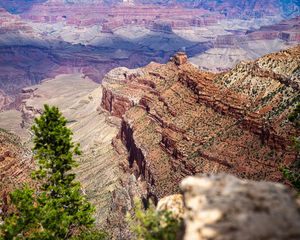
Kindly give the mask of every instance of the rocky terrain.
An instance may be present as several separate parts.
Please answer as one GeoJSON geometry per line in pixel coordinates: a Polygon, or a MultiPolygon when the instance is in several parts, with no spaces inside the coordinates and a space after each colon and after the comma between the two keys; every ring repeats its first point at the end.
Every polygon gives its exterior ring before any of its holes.
{"type": "Polygon", "coordinates": [[[89,0],[85,1],[81,0],[70,0],[66,1],[62,0],[36,0],[32,1],[18,0],[3,0],[0,5],[9,11],[15,13],[21,13],[27,11],[36,4],[43,3],[56,3],[73,5],[74,4],[87,4],[113,6],[120,4],[124,4],[133,6],[140,4],[147,5],[147,4],[159,6],[163,5],[165,6],[172,7],[176,6],[185,7],[196,9],[205,9],[211,11],[219,12],[224,15],[230,17],[261,17],[265,15],[281,15],[287,17],[299,15],[300,8],[300,4],[298,0],[286,1],[288,0],[271,0],[265,1],[261,0],[257,1],[253,0],[243,0],[238,2],[231,0],[181,0],[114,0],[110,1],[106,0],[89,0]]]}
{"type": "MultiPolygon", "coordinates": [[[[84,154],[78,159],[80,165],[75,171],[87,197],[96,207],[97,225],[109,229],[115,238],[129,239],[128,231],[124,226],[124,215],[133,208],[133,199],[136,195],[144,200],[152,199],[156,203],[165,196],[187,190],[186,185],[180,189],[180,183],[186,176],[204,173],[217,173],[224,172],[246,179],[284,182],[279,166],[292,164],[296,154],[291,147],[291,136],[299,134],[286,118],[300,99],[300,46],[300,34],[299,1],[272,0],[268,1],[157,1],[55,0],[17,1],[1,1],[0,18],[0,128],[6,129],[0,132],[0,192],[2,203],[6,201],[7,192],[19,183],[29,181],[29,173],[33,166],[30,150],[32,120],[41,113],[45,103],[58,106],[69,121],[68,125],[74,133],[74,141],[80,143],[84,154]]],[[[202,235],[215,233],[219,225],[207,230],[206,225],[200,225],[202,235]]],[[[281,187],[268,186],[281,196],[281,187]]],[[[241,181],[224,178],[227,182],[239,185],[241,181]]],[[[252,220],[252,214],[241,215],[252,220]]],[[[213,179],[213,184],[218,185],[219,179],[213,179]]],[[[245,234],[243,227],[237,234],[245,234]]],[[[184,197],[185,205],[189,201],[184,197]]]]}
{"type": "Polygon", "coordinates": [[[243,178],[258,180],[283,181],[278,166],[288,165],[295,160],[295,154],[291,148],[290,136],[296,135],[296,131],[286,118],[299,100],[299,84],[300,46],[274,54],[267,55],[255,61],[240,63],[230,71],[220,74],[216,74],[200,71],[187,61],[187,56],[183,53],[179,53],[166,64],[151,63],[145,67],[136,70],[116,69],[111,71],[104,80],[103,87],[102,107],[122,120],[121,129],[114,144],[118,152],[127,156],[127,162],[123,163],[125,171],[134,174],[139,181],[146,196],[151,197],[156,200],[168,194],[178,192],[178,186],[183,177],[205,172],[215,173],[220,172],[227,172],[243,178]]]}
{"type": "MultiPolygon", "coordinates": [[[[21,139],[17,136],[4,130],[5,129],[0,128],[0,213],[4,215],[7,213],[8,209],[7,203],[8,199],[8,193],[12,190],[24,183],[31,183],[30,173],[34,166],[33,161],[31,157],[31,152],[26,146],[22,144],[21,139]]],[[[1,223],[1,216],[0,221],[1,223]]]]}
{"type": "MultiPolygon", "coordinates": [[[[144,67],[135,69],[119,68],[110,71],[105,77],[101,87],[84,74],[62,74],[22,90],[20,112],[13,110],[0,113],[0,127],[8,129],[21,135],[24,142],[30,142],[30,128],[33,118],[41,113],[44,103],[58,106],[69,121],[68,125],[74,133],[74,142],[80,142],[84,154],[78,159],[80,166],[75,170],[87,197],[97,207],[96,216],[98,225],[111,230],[116,238],[128,238],[128,233],[124,225],[124,217],[127,211],[132,211],[134,197],[138,196],[145,200],[151,198],[155,202],[169,194],[178,193],[181,180],[187,176],[208,172],[213,173],[226,172],[242,178],[258,180],[284,181],[278,167],[291,164],[295,158],[295,153],[291,146],[290,137],[298,133],[286,118],[299,100],[300,74],[300,46],[291,49],[268,55],[253,61],[241,63],[231,70],[223,73],[214,73],[201,71],[188,61],[186,54],[178,53],[167,64],[151,63],[144,67]]],[[[22,151],[14,151],[19,153],[21,161],[13,162],[14,168],[8,168],[10,161],[2,162],[2,168],[17,173],[14,179],[19,177],[25,181],[28,159],[22,151]],[[22,170],[18,171],[18,164],[22,164],[22,170]]]]}
{"type": "MultiPolygon", "coordinates": [[[[227,70],[232,68],[242,60],[253,60],[261,56],[270,52],[275,52],[289,47],[295,43],[299,42],[300,24],[300,18],[298,17],[292,19],[280,21],[281,22],[268,26],[264,26],[255,30],[237,29],[235,34],[225,34],[216,36],[213,42],[213,47],[203,53],[197,54],[190,59],[191,62],[197,65],[200,69],[210,71],[219,72],[227,70]]],[[[228,29],[233,28],[232,26],[227,26],[228,29]]],[[[241,23],[235,23],[240,27],[241,23]]]]}
{"type": "MultiPolygon", "coordinates": [[[[290,19],[280,22],[284,17],[297,15],[297,8],[294,2],[289,3],[286,8],[295,13],[289,14],[281,8],[262,8],[261,1],[247,5],[238,4],[234,9],[237,14],[244,5],[246,17],[234,14],[227,14],[225,10],[232,7],[232,1],[214,3],[191,1],[187,4],[179,1],[171,1],[158,5],[154,0],[151,4],[140,1],[71,1],[53,0],[51,1],[25,1],[23,5],[16,1],[2,1],[0,12],[0,88],[1,92],[0,109],[18,109],[22,101],[20,94],[22,88],[36,84],[49,77],[53,78],[59,74],[78,73],[83,73],[96,82],[100,82],[106,73],[115,67],[124,66],[130,68],[142,67],[152,61],[164,63],[177,51],[185,51],[192,62],[202,69],[217,72],[227,70],[236,65],[239,61],[255,59],[267,53],[278,51],[299,43],[299,18],[290,19]],[[251,8],[256,9],[262,15],[254,16],[248,14],[251,8]],[[265,9],[271,12],[265,13],[265,9]]],[[[278,1],[270,1],[269,5],[282,6],[278,1]]]]}
{"type": "Polygon", "coordinates": [[[123,228],[124,222],[123,216],[132,208],[132,201],[135,188],[135,179],[124,173],[120,167],[120,160],[119,156],[111,144],[113,140],[117,135],[121,120],[110,116],[98,106],[102,95],[102,87],[88,78],[81,74],[64,74],[52,79],[47,79],[40,84],[23,89],[22,94],[24,99],[21,105],[21,117],[18,111],[5,111],[0,114],[0,127],[6,128],[23,136],[22,141],[26,142],[30,145],[31,134],[29,130],[33,122],[34,117],[36,117],[43,111],[43,104],[57,105],[64,115],[68,120],[68,126],[74,132],[73,139],[75,143],[80,143],[80,147],[83,153],[77,160],[80,166],[74,170],[81,184],[83,192],[92,204],[96,205],[96,224],[117,236],[126,236],[126,232],[123,228]]]}
{"type": "Polygon", "coordinates": [[[184,195],[174,195],[168,196],[160,200],[157,207],[157,211],[167,210],[171,211],[174,217],[183,219],[184,223],[182,229],[184,233],[183,239],[188,240],[192,239],[215,240],[236,240],[240,239],[251,240],[255,239],[294,240],[300,238],[299,213],[299,203],[295,193],[290,191],[284,185],[267,182],[258,182],[246,180],[241,180],[235,177],[223,174],[217,175],[203,175],[196,177],[189,177],[184,179],[181,184],[181,190],[184,195]]]}

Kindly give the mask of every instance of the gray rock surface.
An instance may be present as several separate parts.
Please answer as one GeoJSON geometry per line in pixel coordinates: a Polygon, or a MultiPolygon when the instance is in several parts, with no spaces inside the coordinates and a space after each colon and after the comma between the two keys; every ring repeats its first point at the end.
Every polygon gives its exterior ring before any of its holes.
{"type": "Polygon", "coordinates": [[[184,197],[185,213],[184,217],[186,229],[184,239],[189,240],[253,240],[262,239],[267,240],[292,240],[300,239],[300,221],[299,206],[296,200],[296,195],[283,185],[269,182],[260,182],[241,180],[233,176],[221,175],[194,177],[188,177],[182,181],[181,186],[184,197]]]}

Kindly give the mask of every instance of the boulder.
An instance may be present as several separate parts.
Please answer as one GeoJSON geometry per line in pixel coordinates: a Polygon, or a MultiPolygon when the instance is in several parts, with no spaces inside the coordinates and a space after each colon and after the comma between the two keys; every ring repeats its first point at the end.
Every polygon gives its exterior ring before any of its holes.
{"type": "Polygon", "coordinates": [[[198,177],[189,177],[184,179],[181,184],[181,188],[183,192],[185,213],[184,212],[185,230],[184,240],[189,240],[254,240],[258,239],[287,240],[300,239],[300,221],[299,206],[296,200],[296,194],[283,185],[269,182],[258,182],[246,180],[242,180],[230,175],[220,174],[218,175],[205,175],[198,177]]]}

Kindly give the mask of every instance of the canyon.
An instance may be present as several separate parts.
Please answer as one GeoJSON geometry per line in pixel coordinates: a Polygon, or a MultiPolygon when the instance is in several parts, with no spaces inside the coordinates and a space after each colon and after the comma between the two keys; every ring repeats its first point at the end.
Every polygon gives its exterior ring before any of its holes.
{"type": "Polygon", "coordinates": [[[290,148],[290,136],[297,135],[297,131],[286,119],[299,99],[300,77],[299,79],[300,51],[300,46],[274,54],[267,55],[255,61],[240,63],[230,71],[218,74],[200,71],[187,61],[187,56],[183,53],[178,53],[166,64],[151,63],[145,67],[136,70],[116,69],[111,71],[103,81],[103,88],[102,107],[113,115],[122,119],[121,129],[114,143],[120,153],[120,145],[124,146],[127,162],[124,166],[125,171],[132,173],[139,180],[147,196],[156,201],[165,195],[178,192],[179,183],[185,176],[208,172],[212,173],[225,172],[247,179],[260,180],[283,181],[279,168],[282,165],[290,165],[296,158],[294,150],[290,148]]]}
{"type": "Polygon", "coordinates": [[[299,15],[299,6],[300,4],[298,0],[286,1],[288,0],[271,0],[265,1],[261,0],[257,1],[253,0],[243,0],[238,2],[231,0],[193,0],[189,1],[181,0],[114,0],[110,1],[106,0],[90,0],[86,1],[78,0],[35,0],[31,1],[21,0],[3,0],[0,5],[9,11],[15,13],[21,13],[29,10],[33,5],[47,2],[73,5],[74,4],[84,4],[114,6],[121,3],[129,5],[138,5],[138,4],[174,7],[175,6],[179,7],[198,8],[205,9],[210,11],[219,12],[225,16],[234,17],[260,17],[266,15],[275,15],[292,16],[299,15]]]}
{"type": "MultiPolygon", "coordinates": [[[[6,206],[8,192],[23,183],[30,182],[30,171],[35,167],[30,149],[32,145],[32,133],[30,129],[34,119],[42,113],[44,104],[57,105],[68,120],[68,126],[74,134],[72,139],[80,144],[83,154],[76,159],[80,165],[74,171],[82,186],[82,192],[90,202],[96,206],[96,226],[104,228],[112,234],[114,239],[130,239],[130,234],[125,218],[127,213],[133,213],[135,197],[141,198],[146,206],[149,199],[156,204],[167,195],[179,193],[182,180],[187,177],[207,173],[217,174],[224,173],[234,175],[240,179],[280,182],[291,188],[279,169],[283,166],[292,166],[298,154],[292,146],[291,136],[299,136],[299,130],[287,119],[300,99],[300,32],[299,1],[272,0],[264,1],[212,1],[152,0],[148,1],[64,0],[7,1],[0,2],[0,197],[6,206]]],[[[233,180],[241,184],[242,180],[233,180]]]]}
{"type": "MultiPolygon", "coordinates": [[[[270,13],[255,17],[227,16],[217,3],[213,9],[208,3],[199,4],[194,1],[188,4],[180,2],[169,2],[165,4],[151,4],[140,1],[121,3],[117,1],[108,4],[104,1],[90,1],[86,2],[76,1],[35,1],[30,3],[26,1],[22,6],[13,1],[3,1],[0,13],[0,85],[1,93],[0,110],[19,109],[21,102],[21,92],[22,88],[40,83],[43,79],[52,78],[60,74],[79,73],[84,74],[99,84],[107,72],[116,67],[122,66],[130,68],[142,67],[152,61],[164,63],[177,51],[185,51],[191,61],[203,70],[218,72],[230,69],[242,60],[248,60],[255,59],[265,54],[287,48],[299,44],[299,17],[292,18],[297,12],[297,8],[293,2],[288,9],[295,9],[295,14],[284,20],[286,13],[279,14],[270,8],[270,13]]],[[[257,11],[262,10],[258,3],[257,11]]],[[[233,3],[223,5],[227,8],[233,3]]],[[[249,7],[257,6],[251,3],[249,7]]]]}
{"type": "MultiPolygon", "coordinates": [[[[300,77],[300,46],[276,53],[267,55],[254,61],[242,62],[231,70],[221,73],[204,72],[189,62],[185,53],[177,53],[165,64],[152,62],[144,67],[133,69],[122,67],[116,68],[106,74],[101,85],[96,83],[83,74],[74,73],[64,74],[45,80],[40,84],[24,88],[22,92],[20,111],[12,110],[0,113],[0,128],[8,128],[22,136],[22,142],[30,143],[31,134],[29,130],[34,118],[42,112],[44,103],[58,106],[67,118],[69,127],[74,133],[74,141],[80,143],[84,154],[78,160],[79,166],[75,171],[86,196],[96,207],[97,226],[103,227],[112,233],[115,239],[125,239],[130,237],[124,218],[127,212],[133,212],[133,199],[139,197],[145,201],[150,199],[156,203],[165,196],[179,192],[180,182],[187,176],[205,173],[220,173],[225,172],[243,178],[255,180],[265,180],[288,183],[283,179],[279,166],[292,164],[295,160],[296,153],[291,146],[291,137],[300,133],[287,119],[299,99],[300,77]]],[[[9,161],[5,158],[1,164],[8,165],[9,161]]],[[[14,165],[9,171],[14,171],[18,165],[14,165]]]]}

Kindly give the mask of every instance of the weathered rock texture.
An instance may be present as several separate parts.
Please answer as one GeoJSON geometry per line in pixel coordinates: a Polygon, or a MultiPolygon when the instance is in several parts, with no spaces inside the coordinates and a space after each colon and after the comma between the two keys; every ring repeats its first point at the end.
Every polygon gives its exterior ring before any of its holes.
{"type": "Polygon", "coordinates": [[[0,89],[0,111],[5,108],[9,106],[9,105],[12,101],[13,100],[2,91],[0,89]]]}
{"type": "Polygon", "coordinates": [[[278,14],[285,16],[285,17],[299,14],[300,10],[300,4],[298,0],[286,1],[270,0],[266,1],[262,0],[242,0],[238,1],[230,0],[138,0],[134,2],[140,2],[144,3],[172,5],[179,4],[192,8],[202,8],[207,9],[211,11],[217,11],[229,17],[260,17],[266,15],[273,15],[278,14]]]}
{"type": "Polygon", "coordinates": [[[287,165],[294,161],[296,155],[290,147],[290,137],[296,133],[294,127],[286,120],[299,98],[299,84],[300,46],[288,50],[268,55],[253,62],[239,64],[231,71],[220,74],[214,74],[200,71],[192,65],[184,60],[182,54],[176,56],[168,63],[164,65],[152,63],[147,66],[129,74],[127,70],[120,72],[121,80],[117,82],[108,78],[104,82],[104,91],[109,93],[102,96],[102,107],[116,116],[122,119],[121,129],[115,142],[122,142],[126,149],[128,162],[124,162],[124,170],[134,174],[144,189],[147,197],[152,197],[155,201],[165,195],[178,192],[178,185],[185,176],[209,172],[226,172],[245,178],[257,180],[263,180],[282,181],[282,176],[278,167],[283,164],[287,165]]]}
{"type": "Polygon", "coordinates": [[[300,238],[300,213],[299,205],[296,201],[296,194],[291,192],[283,185],[274,183],[249,181],[241,180],[233,176],[220,174],[214,176],[188,177],[182,181],[181,186],[184,198],[184,204],[185,240],[240,240],[238,239],[249,240],[263,239],[270,240],[295,240],[300,238]]]}
{"type": "MultiPolygon", "coordinates": [[[[213,6],[206,2],[200,3],[195,1],[186,8],[186,4],[152,5],[135,2],[135,4],[114,4],[121,1],[114,1],[112,6],[104,3],[109,1],[65,1],[59,0],[49,1],[37,1],[22,4],[18,1],[1,1],[0,6],[14,6],[5,8],[13,12],[23,12],[19,14],[10,14],[4,9],[0,8],[0,88],[9,98],[10,103],[5,105],[5,109],[18,108],[21,102],[20,93],[22,88],[37,84],[47,78],[53,78],[60,74],[83,73],[98,83],[109,70],[119,66],[134,68],[146,65],[151,61],[166,62],[172,54],[180,50],[184,50],[196,65],[206,70],[228,70],[241,60],[254,59],[267,53],[278,51],[300,42],[299,35],[299,18],[291,21],[285,21],[279,24],[273,24],[281,20],[280,9],[268,7],[277,1],[266,2],[267,8],[262,8],[263,3],[241,4],[233,4],[230,0],[230,5],[217,3],[213,6]],[[243,21],[238,14],[244,5],[245,14],[251,18],[243,21]],[[261,13],[261,18],[251,17],[251,8],[256,13],[261,13]],[[226,9],[235,9],[233,15],[227,14],[226,9]],[[252,30],[267,25],[272,25],[254,32],[252,30]],[[270,9],[271,17],[267,14],[270,9]]],[[[3,101],[0,95],[0,110],[3,101]]],[[[292,8],[296,4],[288,3],[292,8]]]]}
{"type": "MultiPolygon", "coordinates": [[[[99,100],[102,95],[102,87],[80,74],[68,74],[44,81],[42,84],[23,89],[23,94],[28,95],[22,104],[22,116],[23,120],[22,124],[25,129],[31,126],[34,118],[38,116],[43,110],[43,104],[58,106],[60,110],[68,120],[68,126],[74,134],[73,141],[80,144],[82,155],[76,159],[79,163],[79,167],[74,169],[77,178],[81,183],[82,189],[87,198],[96,208],[95,215],[96,221],[96,225],[112,233],[116,239],[129,239],[125,227],[124,218],[127,211],[131,210],[133,202],[131,202],[131,186],[135,186],[136,179],[125,174],[119,167],[121,160],[118,154],[115,150],[117,146],[111,145],[112,141],[116,136],[120,127],[120,119],[110,116],[105,112],[99,108],[99,100]]],[[[135,190],[139,188],[134,187],[135,190]]]]}
{"type": "Polygon", "coordinates": [[[8,193],[25,182],[30,183],[30,174],[33,168],[33,164],[31,152],[29,149],[22,144],[20,138],[13,134],[7,132],[0,128],[0,222],[2,215],[7,215],[8,207],[8,193]]]}

